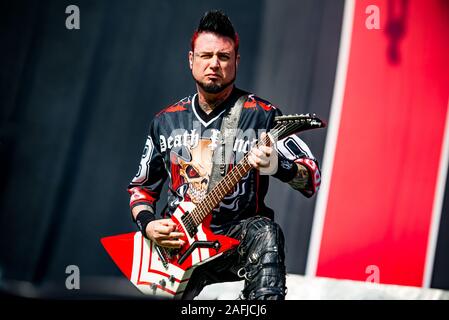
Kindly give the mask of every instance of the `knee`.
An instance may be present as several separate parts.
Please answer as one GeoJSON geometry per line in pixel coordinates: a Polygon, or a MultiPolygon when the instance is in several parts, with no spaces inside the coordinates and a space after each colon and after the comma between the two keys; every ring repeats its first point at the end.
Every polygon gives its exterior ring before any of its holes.
{"type": "Polygon", "coordinates": [[[256,221],[253,225],[248,228],[248,233],[241,243],[239,247],[240,254],[243,259],[243,264],[247,272],[245,277],[247,280],[256,276],[262,269],[271,270],[269,273],[274,272],[284,273],[285,267],[284,262],[285,258],[284,247],[284,235],[279,225],[272,221],[264,218],[256,221]]]}
{"type": "Polygon", "coordinates": [[[283,299],[285,295],[285,276],[284,251],[284,237],[280,226],[269,219],[259,217],[254,219],[248,224],[247,233],[240,245],[239,250],[243,259],[243,265],[239,270],[238,275],[245,278],[245,288],[242,293],[244,298],[249,299],[283,299]]]}
{"type": "Polygon", "coordinates": [[[283,232],[279,225],[270,219],[263,217],[256,217],[248,222],[245,235],[241,242],[239,249],[241,254],[247,253],[249,261],[254,263],[261,259],[265,260],[268,259],[272,264],[274,256],[275,256],[278,263],[283,263],[285,258],[284,253],[284,245],[285,241],[283,232]],[[263,257],[268,254],[268,257],[263,257]]]}

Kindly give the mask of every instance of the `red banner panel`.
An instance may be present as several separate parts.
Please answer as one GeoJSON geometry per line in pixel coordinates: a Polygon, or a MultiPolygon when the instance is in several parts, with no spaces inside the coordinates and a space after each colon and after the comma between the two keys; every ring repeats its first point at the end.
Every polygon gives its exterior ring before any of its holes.
{"type": "Polygon", "coordinates": [[[376,269],[381,283],[422,286],[430,227],[446,121],[449,95],[449,3],[440,0],[424,1],[371,1],[356,1],[350,52],[345,91],[339,128],[316,275],[365,281],[376,269]],[[375,24],[376,7],[379,13],[380,29],[372,28],[375,24]]]}

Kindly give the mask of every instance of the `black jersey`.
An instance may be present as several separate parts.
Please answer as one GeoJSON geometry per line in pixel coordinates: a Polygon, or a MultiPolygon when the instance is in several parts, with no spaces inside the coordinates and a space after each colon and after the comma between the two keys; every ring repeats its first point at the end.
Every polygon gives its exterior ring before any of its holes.
{"type": "MultiPolygon", "coordinates": [[[[169,178],[168,205],[162,216],[171,215],[179,202],[184,200],[199,203],[206,195],[212,167],[212,156],[218,142],[223,116],[244,93],[248,96],[243,106],[233,147],[233,156],[231,165],[238,163],[257,141],[261,133],[272,128],[275,116],[281,115],[280,110],[267,101],[239,89],[235,88],[230,96],[208,115],[199,107],[197,94],[185,98],[159,112],[150,124],[149,132],[137,174],[129,185],[128,190],[131,196],[130,202],[131,208],[140,204],[150,205],[156,213],[156,205],[164,183],[169,178]]],[[[269,182],[269,176],[261,174],[258,170],[252,169],[221,202],[213,211],[212,228],[219,229],[240,220],[256,215],[267,216],[273,219],[273,211],[264,204],[269,182]]],[[[277,170],[273,176],[289,184],[307,197],[312,196],[318,189],[320,182],[320,171],[316,160],[305,143],[294,134],[287,138],[277,142],[278,160],[277,170]],[[309,170],[309,180],[305,186],[300,186],[294,182],[297,171],[295,162],[303,164],[309,170]]]]}

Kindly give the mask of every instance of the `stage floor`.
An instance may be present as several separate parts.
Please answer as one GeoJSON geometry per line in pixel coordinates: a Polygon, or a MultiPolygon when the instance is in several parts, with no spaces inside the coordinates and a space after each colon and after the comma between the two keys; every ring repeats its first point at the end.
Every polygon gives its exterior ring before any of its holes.
{"type": "MultiPolygon", "coordinates": [[[[405,286],[380,284],[376,283],[316,277],[309,277],[292,274],[287,274],[287,286],[288,290],[286,300],[449,300],[449,291],[437,289],[433,289],[405,286]]],[[[201,300],[232,300],[238,298],[240,291],[243,287],[243,281],[215,284],[205,287],[196,299],[201,300]]]]}

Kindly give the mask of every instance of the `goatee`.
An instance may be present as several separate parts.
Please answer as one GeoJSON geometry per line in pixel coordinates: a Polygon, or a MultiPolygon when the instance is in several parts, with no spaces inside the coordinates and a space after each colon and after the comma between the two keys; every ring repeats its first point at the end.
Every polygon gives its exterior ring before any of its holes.
{"type": "Polygon", "coordinates": [[[197,81],[199,80],[194,79],[199,86],[206,92],[212,94],[216,94],[221,92],[228,87],[234,83],[236,76],[235,76],[227,83],[223,83],[219,84],[215,83],[211,83],[207,84],[203,82],[197,81]]]}

